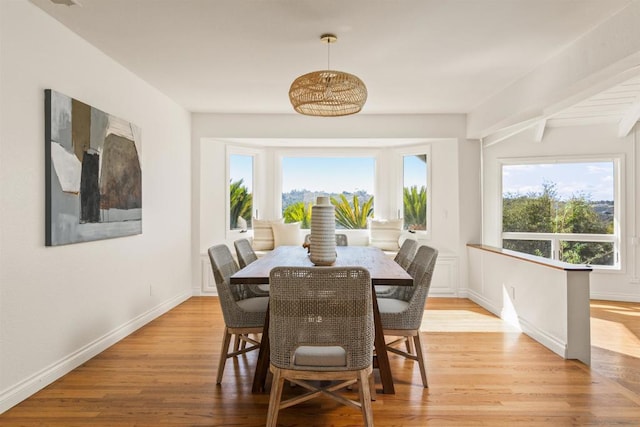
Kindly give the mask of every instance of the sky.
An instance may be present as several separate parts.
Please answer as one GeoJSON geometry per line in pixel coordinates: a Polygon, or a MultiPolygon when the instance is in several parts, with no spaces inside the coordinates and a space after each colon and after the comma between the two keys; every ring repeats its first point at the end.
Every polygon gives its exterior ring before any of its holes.
{"type": "Polygon", "coordinates": [[[543,182],[552,182],[556,184],[556,190],[560,198],[565,200],[574,195],[586,194],[590,200],[614,200],[614,173],[613,162],[585,162],[581,163],[526,164],[522,165],[503,165],[503,194],[510,193],[526,194],[530,192],[541,193],[543,182]]]}
{"type": "MultiPolygon", "coordinates": [[[[288,192],[295,189],[304,189],[312,191],[323,191],[329,193],[353,192],[363,190],[370,194],[374,194],[375,178],[375,158],[354,157],[334,158],[302,157],[292,158],[283,158],[283,192],[288,192]]],[[[426,162],[419,160],[417,156],[405,156],[404,166],[405,174],[405,185],[426,185],[426,162]]]]}
{"type": "Polygon", "coordinates": [[[299,190],[322,191],[328,193],[354,192],[359,190],[363,190],[370,194],[374,194],[375,174],[375,159],[360,157],[328,158],[308,157],[290,157],[282,159],[282,168],[283,172],[282,181],[282,191],[286,193],[295,189],[299,190]]]}
{"type": "Polygon", "coordinates": [[[243,178],[243,183],[247,188],[249,193],[252,193],[253,177],[252,179],[253,160],[253,156],[247,155],[230,155],[230,180],[233,182],[243,178]]]}
{"type": "MultiPolygon", "coordinates": [[[[592,200],[613,200],[614,186],[614,173],[613,162],[584,162],[576,163],[503,165],[503,194],[510,193],[526,194],[530,192],[542,192],[542,182],[548,181],[555,183],[558,194],[562,199],[569,199],[572,195],[585,194],[592,200]]],[[[332,193],[351,192],[362,190],[374,195],[375,171],[375,159],[363,157],[326,158],[310,157],[283,157],[283,193],[296,189],[332,193]]],[[[424,185],[426,181],[426,164],[415,156],[404,156],[404,186],[424,185]]],[[[231,176],[233,181],[244,177],[244,183],[252,192],[252,156],[232,155],[230,160],[231,176]]]]}
{"type": "MultiPolygon", "coordinates": [[[[288,157],[283,159],[283,192],[306,189],[310,191],[331,193],[352,192],[363,190],[370,194],[374,194],[375,178],[375,159],[364,157],[325,158],[319,157],[288,157]]],[[[425,156],[404,156],[404,183],[406,187],[416,185],[419,187],[425,185],[427,173],[425,156]]],[[[253,157],[246,155],[230,155],[230,177],[232,182],[242,178],[249,191],[252,192],[252,173],[253,157]]]]}

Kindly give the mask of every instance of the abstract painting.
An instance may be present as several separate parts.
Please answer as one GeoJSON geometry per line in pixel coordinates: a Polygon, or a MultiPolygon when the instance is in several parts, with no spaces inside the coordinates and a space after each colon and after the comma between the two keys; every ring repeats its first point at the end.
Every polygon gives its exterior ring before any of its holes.
{"type": "Polygon", "coordinates": [[[142,188],[140,158],[141,140],[140,129],[133,124],[48,88],[45,92],[45,138],[46,208],[45,243],[48,247],[138,234],[142,233],[142,188]]]}

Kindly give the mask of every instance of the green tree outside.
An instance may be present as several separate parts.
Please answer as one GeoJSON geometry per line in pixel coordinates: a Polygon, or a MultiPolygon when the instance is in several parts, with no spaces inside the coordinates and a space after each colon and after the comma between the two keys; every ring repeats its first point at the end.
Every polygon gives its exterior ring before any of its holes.
{"type": "MultiPolygon", "coordinates": [[[[598,215],[586,194],[578,194],[565,201],[559,199],[555,184],[550,182],[544,182],[542,192],[532,192],[525,195],[515,194],[508,194],[503,197],[503,232],[567,233],[584,234],[613,234],[613,221],[607,221],[598,215]]],[[[606,265],[613,265],[613,244],[609,242],[583,242],[561,241],[561,249],[562,260],[570,263],[606,265]]],[[[550,251],[551,245],[549,241],[531,240],[504,240],[502,245],[506,248],[540,256],[550,257],[550,251]]]]}

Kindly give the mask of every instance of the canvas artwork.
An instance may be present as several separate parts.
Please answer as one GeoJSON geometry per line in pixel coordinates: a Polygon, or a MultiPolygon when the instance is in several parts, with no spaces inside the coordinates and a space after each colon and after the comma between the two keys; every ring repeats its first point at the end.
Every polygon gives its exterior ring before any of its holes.
{"type": "Polygon", "coordinates": [[[45,90],[46,218],[46,246],[55,246],[138,234],[142,233],[142,188],[140,158],[141,141],[139,128],[128,122],[53,90],[45,90]]]}

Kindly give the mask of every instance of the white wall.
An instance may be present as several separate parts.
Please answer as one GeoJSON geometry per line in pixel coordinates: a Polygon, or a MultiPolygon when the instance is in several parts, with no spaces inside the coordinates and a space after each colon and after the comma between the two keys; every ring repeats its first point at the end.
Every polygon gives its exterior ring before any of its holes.
{"type": "MultiPolygon", "coordinates": [[[[313,118],[296,115],[245,115],[193,114],[192,119],[192,154],[193,242],[194,271],[200,273],[202,268],[197,260],[212,244],[233,242],[225,234],[225,152],[223,140],[233,138],[250,138],[283,139],[282,146],[288,146],[287,140],[307,138],[340,139],[374,139],[379,143],[383,139],[418,138],[427,139],[431,154],[432,218],[432,233],[430,239],[424,242],[455,258],[455,281],[459,277],[466,281],[466,275],[458,275],[458,257],[466,258],[465,246],[470,235],[480,236],[479,191],[472,197],[460,196],[479,189],[479,143],[465,140],[465,116],[459,115],[353,116],[333,119],[313,118]],[[461,223],[472,224],[464,232],[460,232],[461,223]],[[462,213],[459,206],[463,198],[466,210],[462,213]]],[[[275,155],[280,148],[271,146],[266,151],[266,186],[270,200],[281,196],[274,181],[275,155]]],[[[389,189],[379,184],[381,194],[376,194],[376,200],[390,199],[389,189]]],[[[365,156],[373,150],[386,149],[376,146],[356,148],[365,156]]],[[[392,214],[382,204],[376,208],[377,215],[387,216],[392,214]]],[[[391,176],[396,173],[389,161],[382,166],[391,176]]],[[[194,277],[194,293],[201,292],[200,280],[194,277]]],[[[276,211],[273,205],[266,208],[273,215],[276,211]]]]}
{"type": "Polygon", "coordinates": [[[564,358],[577,359],[589,365],[591,349],[590,342],[589,270],[573,269],[570,265],[560,262],[541,262],[534,257],[524,255],[520,257],[469,245],[469,271],[471,279],[469,285],[469,298],[536,340],[564,358]]]}
{"type": "Polygon", "coordinates": [[[61,25],[32,4],[22,0],[4,1],[0,2],[0,310],[0,413],[6,409],[75,367],[106,347],[191,295],[190,234],[190,116],[185,110],[61,25]],[[45,247],[44,92],[48,87],[136,124],[142,129],[143,235],[56,247],[45,247]]]}
{"type": "Polygon", "coordinates": [[[624,156],[623,166],[625,186],[622,190],[622,198],[623,208],[621,222],[622,232],[621,255],[623,271],[594,271],[591,275],[591,298],[596,299],[604,299],[630,301],[640,301],[640,283],[633,283],[639,274],[640,254],[637,243],[633,244],[633,238],[638,236],[638,216],[640,199],[637,166],[640,161],[638,146],[640,142],[640,125],[625,138],[617,137],[618,125],[614,123],[598,125],[550,128],[546,129],[542,142],[535,142],[534,130],[525,131],[502,142],[483,149],[483,244],[500,247],[500,223],[501,208],[500,185],[501,175],[499,158],[518,157],[573,156],[588,155],[613,155],[620,154],[624,156]]]}

